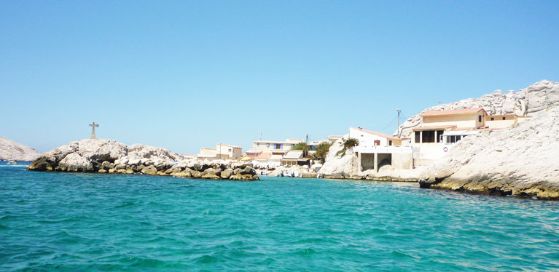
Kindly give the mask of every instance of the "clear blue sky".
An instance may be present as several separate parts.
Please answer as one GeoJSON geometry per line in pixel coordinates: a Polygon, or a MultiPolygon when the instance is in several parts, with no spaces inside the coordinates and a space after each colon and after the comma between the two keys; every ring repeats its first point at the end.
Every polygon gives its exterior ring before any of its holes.
{"type": "Polygon", "coordinates": [[[88,123],[95,120],[101,124],[97,135],[129,143],[144,143],[169,148],[180,152],[195,153],[199,147],[223,142],[247,146],[261,134],[268,139],[303,138],[308,133],[313,139],[346,133],[348,127],[356,125],[387,132],[395,130],[395,108],[402,108],[404,116],[411,115],[430,105],[480,95],[496,89],[518,89],[543,79],[559,81],[559,1],[248,1],[0,1],[0,135],[45,151],[72,140],[89,137],[88,123]]]}

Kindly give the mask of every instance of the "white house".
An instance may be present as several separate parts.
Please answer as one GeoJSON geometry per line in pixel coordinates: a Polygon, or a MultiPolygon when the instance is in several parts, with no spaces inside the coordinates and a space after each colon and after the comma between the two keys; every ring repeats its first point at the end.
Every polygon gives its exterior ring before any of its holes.
{"type": "Polygon", "coordinates": [[[219,159],[236,160],[242,158],[242,148],[238,146],[231,145],[225,144],[217,144],[215,148],[201,148],[199,154],[196,156],[200,159],[205,159],[212,160],[219,159]]]}
{"type": "Polygon", "coordinates": [[[359,172],[371,170],[379,171],[382,166],[390,166],[399,169],[409,169],[413,168],[413,151],[411,147],[407,146],[401,146],[401,139],[397,137],[374,131],[361,128],[351,128],[348,137],[357,139],[359,141],[359,145],[353,148],[353,150],[358,159],[358,168],[359,172]]]}
{"type": "Polygon", "coordinates": [[[264,140],[260,140],[254,141],[251,149],[246,152],[246,154],[250,159],[255,160],[260,160],[265,161],[270,160],[275,161],[279,161],[283,158],[286,153],[290,151],[295,145],[305,141],[299,140],[288,139],[284,141],[264,140]]]}
{"type": "Polygon", "coordinates": [[[434,110],[421,113],[421,124],[417,127],[413,129],[414,135],[412,145],[416,154],[417,165],[423,165],[428,164],[435,160],[440,158],[456,143],[466,137],[478,134],[483,130],[504,129],[512,127],[517,123],[518,117],[515,115],[490,115],[482,108],[471,108],[467,109],[447,110],[434,110]]]}
{"type": "Polygon", "coordinates": [[[359,128],[349,128],[349,137],[357,139],[359,142],[359,146],[363,147],[368,146],[368,147],[379,146],[385,147],[388,146],[400,146],[401,142],[400,138],[382,133],[358,127],[359,128]]]}

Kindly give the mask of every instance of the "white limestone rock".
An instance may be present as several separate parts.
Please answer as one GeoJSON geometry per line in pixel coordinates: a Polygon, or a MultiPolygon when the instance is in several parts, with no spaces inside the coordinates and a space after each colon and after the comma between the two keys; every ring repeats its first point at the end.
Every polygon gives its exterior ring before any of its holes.
{"type": "Polygon", "coordinates": [[[541,198],[559,198],[559,127],[559,106],[555,106],[547,110],[543,109],[514,128],[507,130],[495,131],[465,138],[449,151],[447,155],[432,166],[427,168],[423,175],[422,186],[425,187],[507,195],[530,196],[541,198]]]}
{"type": "MultiPolygon", "coordinates": [[[[559,83],[545,80],[533,84],[526,88],[518,91],[509,91],[505,93],[499,90],[489,94],[476,98],[471,98],[458,101],[453,103],[437,105],[426,109],[423,111],[438,110],[449,110],[470,108],[479,107],[484,109],[490,114],[516,114],[520,116],[531,115],[559,104],[559,83]]],[[[411,137],[413,132],[412,130],[420,124],[421,118],[420,113],[411,117],[400,126],[402,137],[411,137]]]]}
{"type": "Polygon", "coordinates": [[[82,156],[78,153],[71,153],[64,157],[58,164],[59,169],[70,172],[88,172],[93,171],[93,165],[90,160],[89,160],[85,157],[82,156]]]}
{"type": "Polygon", "coordinates": [[[345,135],[342,139],[339,139],[332,144],[325,160],[324,164],[318,173],[321,176],[328,178],[346,178],[351,176],[356,172],[357,162],[352,150],[347,150],[345,154],[339,156],[338,154],[343,148],[343,139],[349,137],[349,135],[345,135]]]}
{"type": "Polygon", "coordinates": [[[146,145],[133,145],[128,148],[128,152],[125,156],[121,156],[115,163],[134,165],[145,165],[152,164],[159,168],[160,167],[166,165],[174,165],[177,161],[184,160],[184,157],[181,155],[162,148],[154,147],[146,145]]]}
{"type": "Polygon", "coordinates": [[[148,175],[158,175],[162,176],[171,175],[178,177],[191,177],[219,179],[233,179],[245,181],[251,181],[259,179],[251,165],[246,163],[235,165],[231,162],[223,161],[202,162],[197,160],[193,160],[174,152],[161,148],[144,145],[134,145],[129,147],[116,141],[95,139],[85,139],[64,145],[41,156],[32,162],[28,169],[36,171],[92,172],[114,174],[127,174],[140,173],[148,175]],[[216,175],[226,169],[239,172],[235,175],[222,175],[216,175]],[[209,169],[214,169],[213,175],[202,176],[201,172],[209,169]]]}
{"type": "MultiPolygon", "coordinates": [[[[541,81],[521,90],[505,92],[498,91],[475,99],[466,99],[453,103],[435,106],[424,110],[440,110],[482,107],[490,114],[514,114],[528,116],[512,129],[488,132],[467,137],[452,148],[444,158],[423,169],[404,170],[396,169],[382,169],[378,172],[372,171],[361,173],[366,178],[381,180],[420,180],[420,186],[425,187],[494,194],[526,196],[553,199],[559,199],[559,118],[559,82],[541,81]]],[[[319,173],[326,177],[331,176],[343,178],[352,177],[351,173],[355,173],[354,164],[355,156],[347,155],[341,158],[334,155],[341,149],[340,140],[332,146],[325,164],[319,173]]],[[[420,116],[418,113],[402,125],[402,136],[412,136],[412,128],[420,125],[420,116]]]]}
{"type": "Polygon", "coordinates": [[[41,155],[36,150],[32,148],[15,142],[6,138],[0,137],[0,160],[26,161],[30,161],[34,160],[41,155]]]}
{"type": "Polygon", "coordinates": [[[78,171],[95,171],[106,161],[120,166],[129,165],[153,165],[156,167],[161,167],[174,164],[178,160],[183,157],[179,154],[171,152],[165,149],[141,145],[137,145],[129,147],[124,144],[112,140],[90,139],[79,140],[65,145],[61,146],[52,151],[46,153],[37,161],[37,165],[31,164],[30,170],[46,170],[46,165],[39,167],[40,163],[48,163],[54,170],[58,165],[62,169],[82,169],[78,171]],[[88,161],[92,166],[86,165],[84,161],[88,161]]]}

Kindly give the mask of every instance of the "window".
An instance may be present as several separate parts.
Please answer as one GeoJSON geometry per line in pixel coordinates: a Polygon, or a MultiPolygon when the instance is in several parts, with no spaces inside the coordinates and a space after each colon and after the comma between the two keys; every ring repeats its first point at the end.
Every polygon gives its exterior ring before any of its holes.
{"type": "Polygon", "coordinates": [[[434,143],[435,141],[435,131],[423,131],[422,136],[422,142],[425,143],[434,143]]]}
{"type": "Polygon", "coordinates": [[[495,118],[493,117],[491,117],[491,121],[494,121],[495,118]]]}
{"type": "Polygon", "coordinates": [[[443,135],[444,131],[442,130],[438,130],[437,132],[436,130],[437,136],[437,142],[443,142],[443,135]]]}
{"type": "Polygon", "coordinates": [[[421,133],[420,131],[416,131],[415,134],[415,143],[420,143],[421,139],[421,133]]]}
{"type": "Polygon", "coordinates": [[[478,122],[482,122],[482,117],[480,114],[478,117],[478,122]]]}
{"type": "Polygon", "coordinates": [[[464,136],[460,135],[450,135],[452,136],[447,136],[447,143],[452,144],[453,144],[461,140],[464,136]]]}
{"type": "Polygon", "coordinates": [[[445,142],[449,143],[453,143],[454,137],[455,136],[447,136],[447,141],[445,142]]]}
{"type": "Polygon", "coordinates": [[[278,150],[282,148],[282,145],[280,144],[276,144],[273,146],[275,147],[273,148],[278,150]]]}
{"type": "Polygon", "coordinates": [[[374,145],[376,146],[380,146],[380,140],[374,140],[374,145]]]}
{"type": "Polygon", "coordinates": [[[502,117],[502,120],[506,120],[506,117],[502,117]]]}
{"type": "Polygon", "coordinates": [[[392,142],[393,141],[389,140],[389,146],[392,146],[392,142]]]}

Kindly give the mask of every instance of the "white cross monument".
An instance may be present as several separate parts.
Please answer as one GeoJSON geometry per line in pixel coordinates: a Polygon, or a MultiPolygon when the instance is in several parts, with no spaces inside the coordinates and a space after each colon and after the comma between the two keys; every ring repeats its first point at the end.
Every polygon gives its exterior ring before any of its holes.
{"type": "Polygon", "coordinates": [[[91,135],[90,138],[92,139],[96,139],[96,128],[100,125],[94,122],[93,122],[90,124],[89,125],[92,129],[91,135]]]}

